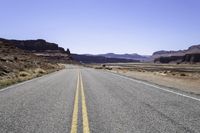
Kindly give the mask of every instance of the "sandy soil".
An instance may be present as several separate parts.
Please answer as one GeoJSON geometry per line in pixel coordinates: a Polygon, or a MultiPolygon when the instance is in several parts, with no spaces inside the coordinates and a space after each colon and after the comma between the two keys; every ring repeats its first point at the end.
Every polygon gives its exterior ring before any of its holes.
{"type": "MultiPolygon", "coordinates": [[[[102,68],[112,72],[118,73],[131,77],[149,82],[155,84],[163,86],[181,90],[190,93],[196,94],[200,94],[200,64],[178,64],[180,65],[174,64],[164,64],[144,63],[120,63],[116,64],[106,64],[106,67],[102,68]]],[[[94,68],[98,68],[103,66],[101,66],[95,65],[94,68]]]]}
{"type": "Polygon", "coordinates": [[[173,88],[179,89],[187,92],[196,94],[200,94],[200,79],[189,78],[179,77],[174,77],[170,76],[157,72],[145,72],[131,71],[117,70],[115,69],[111,71],[114,72],[122,74],[138,79],[143,80],[160,85],[168,87],[173,88]]]}

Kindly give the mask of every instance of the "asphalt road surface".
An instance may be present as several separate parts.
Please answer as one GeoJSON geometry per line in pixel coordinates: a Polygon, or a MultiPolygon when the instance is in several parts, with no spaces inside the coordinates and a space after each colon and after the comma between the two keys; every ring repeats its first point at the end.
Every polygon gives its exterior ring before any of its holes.
{"type": "Polygon", "coordinates": [[[82,68],[74,66],[69,66],[65,69],[48,75],[15,85],[11,86],[0,91],[0,133],[77,133],[132,133],[191,133],[200,133],[200,103],[199,96],[195,97],[185,94],[139,81],[130,79],[129,78],[114,74],[101,70],[97,70],[86,68],[82,68]]]}

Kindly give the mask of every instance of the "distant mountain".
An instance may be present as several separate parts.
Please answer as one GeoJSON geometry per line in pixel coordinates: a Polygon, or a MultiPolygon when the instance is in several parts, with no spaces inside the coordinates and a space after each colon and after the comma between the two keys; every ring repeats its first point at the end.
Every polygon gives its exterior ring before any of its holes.
{"type": "Polygon", "coordinates": [[[175,63],[180,63],[184,62],[186,63],[188,62],[193,63],[200,62],[200,45],[194,45],[185,50],[171,51],[167,51],[163,50],[159,51],[153,53],[152,58],[153,60],[154,58],[154,62],[166,63],[177,62],[175,63]]]}
{"type": "Polygon", "coordinates": [[[129,59],[115,58],[109,58],[101,56],[87,54],[86,56],[86,54],[84,55],[72,54],[72,58],[77,61],[84,63],[121,63],[136,62],[141,62],[138,60],[129,59]]]}
{"type": "Polygon", "coordinates": [[[133,60],[146,61],[148,58],[148,56],[143,56],[135,53],[133,54],[118,54],[112,53],[108,53],[106,54],[92,55],[93,56],[100,56],[108,58],[124,59],[133,60]]]}
{"type": "Polygon", "coordinates": [[[69,49],[65,51],[65,49],[61,47],[58,46],[58,44],[48,42],[42,39],[32,40],[11,40],[0,38],[0,44],[3,43],[1,44],[7,43],[5,44],[11,45],[17,48],[25,51],[35,55],[49,61],[49,62],[62,63],[71,63],[73,59],[73,63],[77,62],[88,63],[109,63],[128,62],[139,62],[138,60],[128,59],[110,58],[105,57],[101,56],[85,55],[71,54],[69,50],[69,49]]]}
{"type": "Polygon", "coordinates": [[[175,55],[180,56],[185,54],[185,51],[184,50],[174,51],[170,51],[160,50],[162,51],[158,51],[154,52],[152,56],[156,56],[154,57],[159,56],[157,57],[162,56],[174,56],[175,55]]]}
{"type": "Polygon", "coordinates": [[[194,45],[190,47],[186,50],[186,53],[200,53],[200,44],[198,45],[194,45]]]}
{"type": "Polygon", "coordinates": [[[193,53],[200,53],[200,44],[198,45],[194,45],[185,50],[171,51],[167,51],[163,50],[154,52],[152,56],[158,57],[163,56],[182,56],[186,54],[193,53]]]}

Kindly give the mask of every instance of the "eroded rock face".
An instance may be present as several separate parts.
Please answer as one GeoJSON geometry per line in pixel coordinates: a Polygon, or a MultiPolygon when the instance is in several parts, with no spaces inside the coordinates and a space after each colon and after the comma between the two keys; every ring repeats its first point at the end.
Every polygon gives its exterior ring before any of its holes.
{"type": "MultiPolygon", "coordinates": [[[[2,53],[0,57],[0,61],[4,62],[3,61],[4,59],[2,54],[7,54],[15,55],[16,59],[22,54],[29,55],[33,55],[27,57],[37,57],[37,59],[43,59],[43,60],[54,64],[55,63],[71,63],[72,59],[71,54],[69,50],[69,48],[66,52],[65,49],[58,46],[57,44],[53,43],[46,42],[46,41],[41,39],[35,40],[9,40],[0,38],[0,52],[2,53]],[[12,51],[12,49],[16,50],[16,52],[12,51]]],[[[23,60],[23,57],[22,58],[23,60]]]]}
{"type": "Polygon", "coordinates": [[[183,58],[183,56],[171,56],[167,57],[160,57],[155,59],[154,62],[157,63],[165,63],[178,62],[182,62],[183,58]]]}
{"type": "Polygon", "coordinates": [[[200,63],[200,53],[189,53],[191,54],[186,54],[183,56],[176,56],[162,57],[157,58],[153,61],[156,63],[170,63],[174,62],[179,63],[200,63]]]}
{"type": "Polygon", "coordinates": [[[154,57],[154,62],[157,63],[173,63],[171,62],[176,63],[200,63],[200,45],[194,45],[190,47],[186,50],[172,51],[160,51],[154,52],[152,56],[154,57]]]}
{"type": "Polygon", "coordinates": [[[21,48],[19,49],[35,52],[46,52],[44,51],[51,52],[60,52],[64,53],[65,52],[64,48],[59,47],[58,44],[46,42],[46,41],[41,39],[35,40],[12,40],[0,39],[0,42],[6,42],[10,44],[12,44],[18,48],[21,48]]]}
{"type": "Polygon", "coordinates": [[[200,53],[194,53],[192,54],[187,54],[184,56],[183,57],[182,62],[186,62],[195,63],[200,62],[200,53]]]}

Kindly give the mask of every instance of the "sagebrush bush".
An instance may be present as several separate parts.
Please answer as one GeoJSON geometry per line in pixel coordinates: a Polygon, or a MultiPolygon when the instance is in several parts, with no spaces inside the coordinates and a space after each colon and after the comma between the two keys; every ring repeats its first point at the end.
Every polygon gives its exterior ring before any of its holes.
{"type": "Polygon", "coordinates": [[[38,68],[36,70],[35,68],[35,73],[40,74],[45,74],[46,72],[44,69],[38,68]]]}
{"type": "Polygon", "coordinates": [[[29,73],[24,71],[21,71],[19,74],[20,77],[24,77],[29,76],[29,73]]]}
{"type": "Polygon", "coordinates": [[[181,73],[180,76],[186,76],[186,74],[185,73],[181,73]]]}

